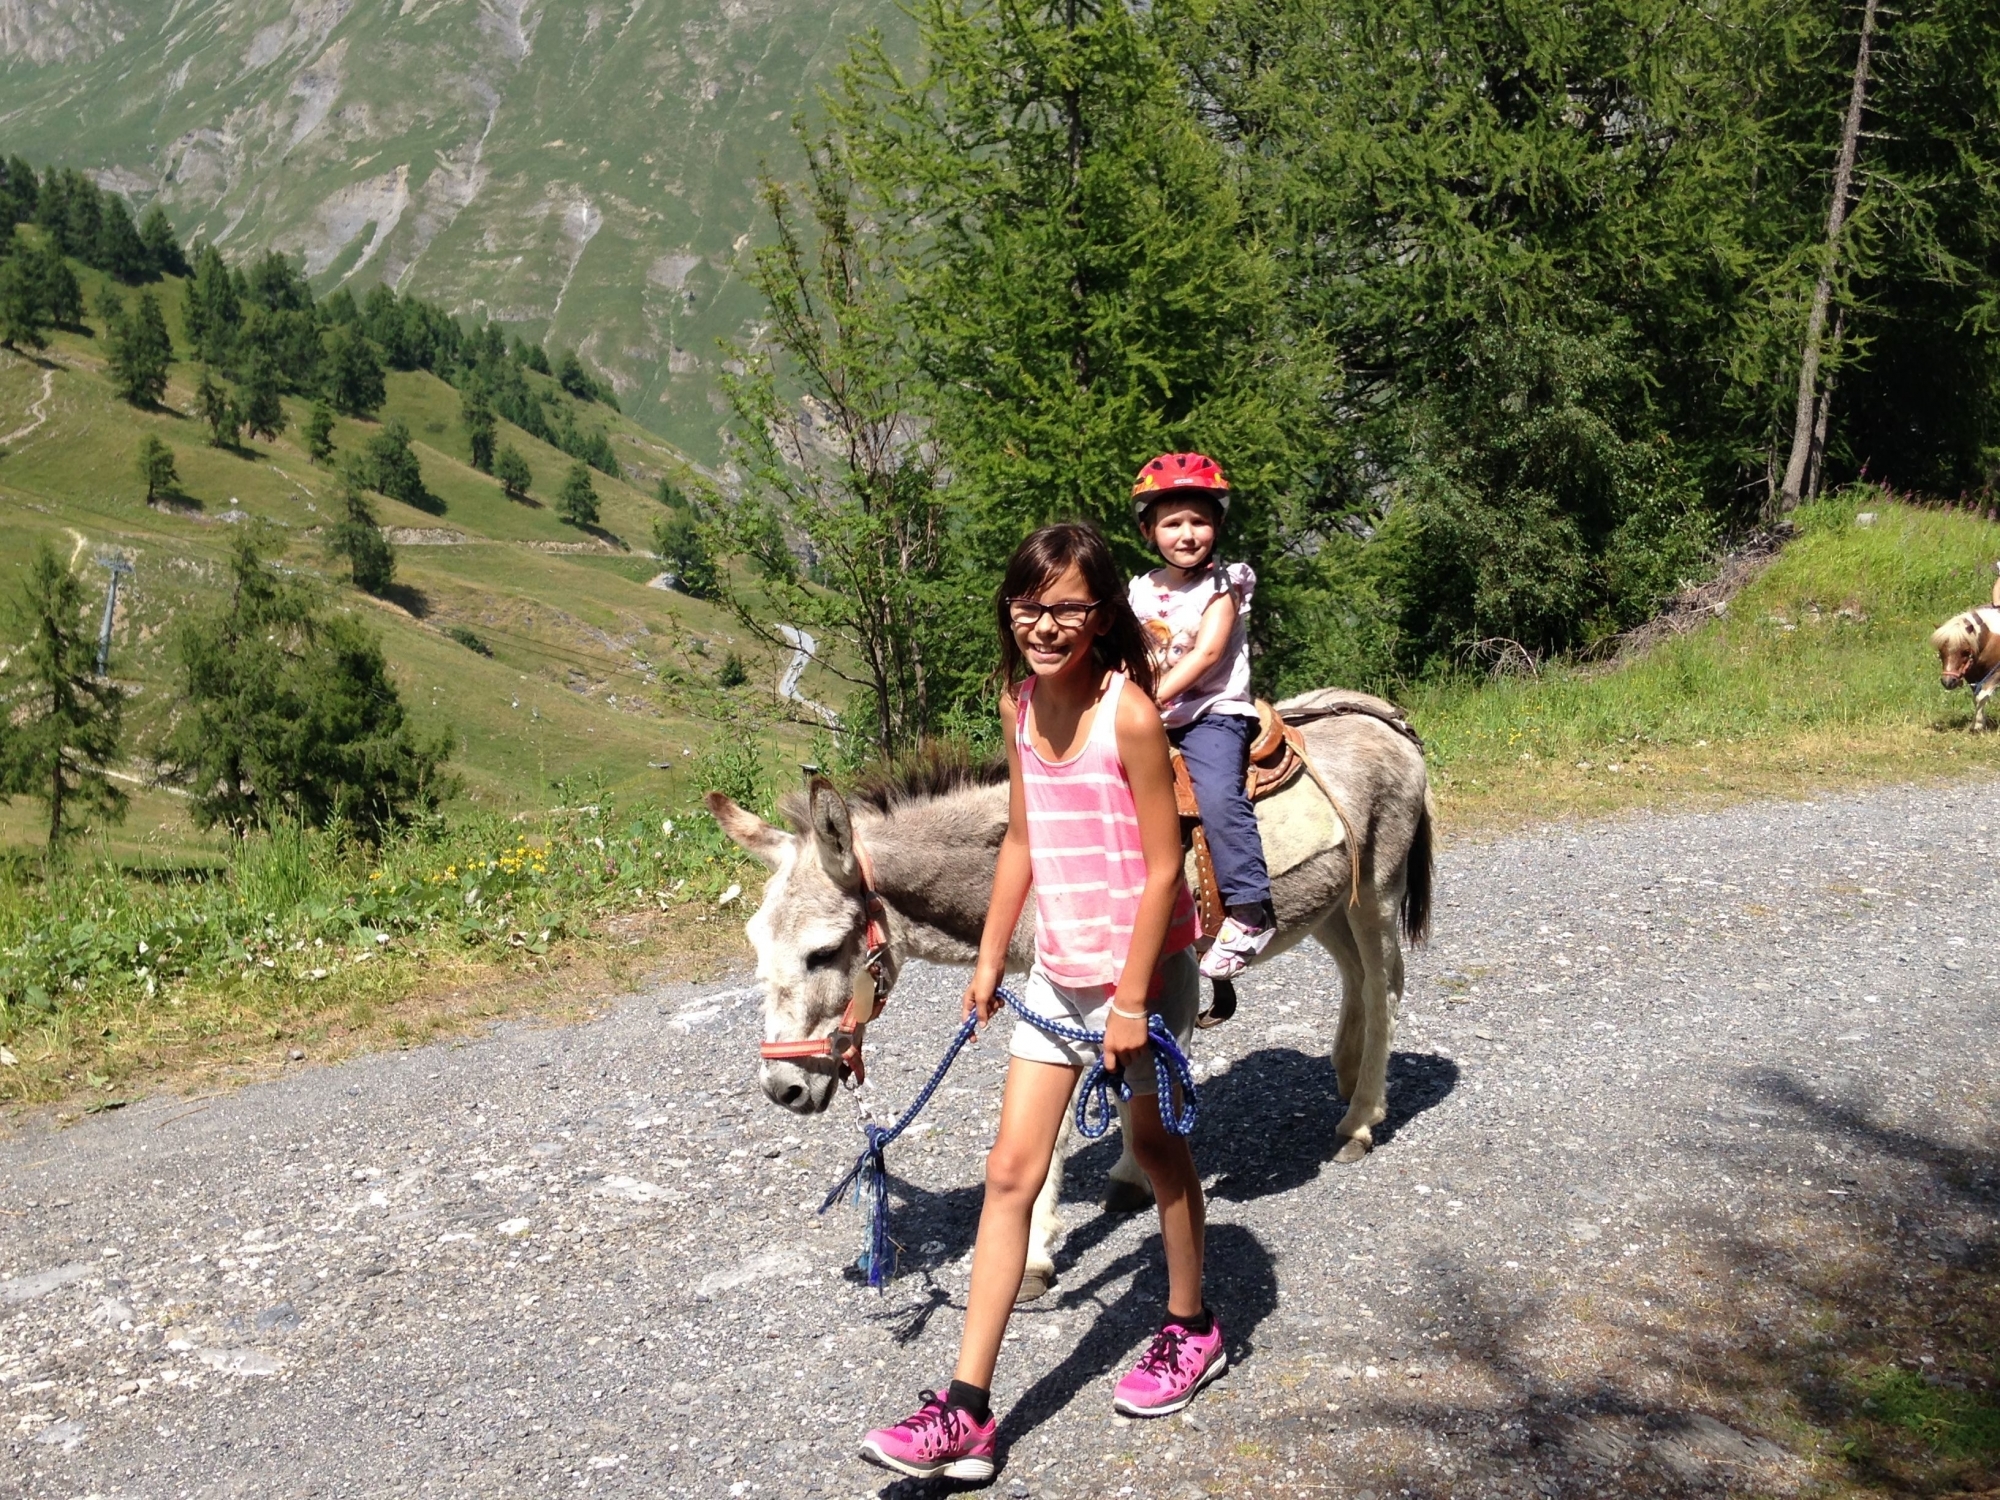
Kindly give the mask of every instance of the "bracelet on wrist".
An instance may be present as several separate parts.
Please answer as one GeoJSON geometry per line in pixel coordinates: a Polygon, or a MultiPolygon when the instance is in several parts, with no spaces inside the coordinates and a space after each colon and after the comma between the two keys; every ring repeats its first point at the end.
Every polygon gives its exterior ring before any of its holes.
{"type": "Polygon", "coordinates": [[[1149,1013],[1143,1010],[1135,1012],[1126,1010],[1119,1007],[1113,1002],[1110,1007],[1111,1013],[1124,1018],[1145,1021],[1149,1020],[1149,1013]]]}

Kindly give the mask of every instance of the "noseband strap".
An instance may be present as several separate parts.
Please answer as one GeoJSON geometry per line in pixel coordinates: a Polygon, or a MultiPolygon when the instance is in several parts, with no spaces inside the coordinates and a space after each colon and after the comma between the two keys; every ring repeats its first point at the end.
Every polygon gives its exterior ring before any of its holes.
{"type": "Polygon", "coordinates": [[[826,1036],[792,1041],[762,1042],[759,1046],[760,1057],[766,1060],[796,1060],[829,1057],[836,1061],[841,1079],[854,1088],[865,1082],[865,1066],[862,1049],[867,1024],[882,1012],[897,974],[890,952],[886,904],[874,886],[871,862],[857,841],[854,852],[865,913],[863,968],[868,980],[865,997],[858,983],[833,1031],[826,1036]]]}

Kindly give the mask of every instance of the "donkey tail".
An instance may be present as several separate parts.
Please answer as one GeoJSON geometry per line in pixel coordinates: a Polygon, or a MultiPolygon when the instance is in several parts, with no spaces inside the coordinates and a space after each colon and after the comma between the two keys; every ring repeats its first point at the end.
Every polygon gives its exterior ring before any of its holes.
{"type": "Polygon", "coordinates": [[[1424,943],[1429,936],[1433,899],[1434,816],[1430,792],[1426,786],[1422,807],[1405,863],[1405,890],[1402,905],[1402,924],[1405,937],[1413,944],[1424,943]]]}

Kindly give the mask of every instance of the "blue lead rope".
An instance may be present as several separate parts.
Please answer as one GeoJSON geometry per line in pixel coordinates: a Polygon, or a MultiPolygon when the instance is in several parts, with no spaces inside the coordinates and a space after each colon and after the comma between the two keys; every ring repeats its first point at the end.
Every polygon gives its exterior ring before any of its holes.
{"type": "Polygon", "coordinates": [[[853,1166],[827,1194],[818,1211],[822,1215],[852,1187],[857,1204],[866,1198],[870,1221],[867,1246],[859,1260],[871,1288],[878,1289],[884,1284],[893,1261],[893,1246],[888,1227],[885,1149],[902,1134],[931,1099],[961,1051],[976,1031],[977,1015],[966,1017],[937,1067],[910,1106],[888,1129],[865,1120],[862,1125],[867,1143],[853,1166]]]}
{"type": "MultiPolygon", "coordinates": [[[[869,1217],[868,1244],[858,1262],[873,1290],[884,1286],[894,1262],[894,1244],[889,1232],[885,1149],[907,1129],[933,1096],[956,1059],[977,1029],[977,1016],[966,1017],[936,1068],[907,1110],[887,1129],[864,1120],[865,1146],[853,1166],[828,1193],[817,1211],[822,1214],[851,1190],[857,1205],[865,1200],[869,1217]]],[[[1163,1126],[1171,1133],[1184,1137],[1192,1133],[1198,1117],[1198,1100],[1190,1063],[1161,1018],[1151,1014],[1147,1027],[1157,1069],[1158,1101],[1163,1126]],[[1179,1086],[1182,1103],[1173,1105],[1169,1083],[1179,1086]]],[[[1075,1121],[1079,1133],[1092,1141],[1106,1135],[1115,1112],[1108,1093],[1114,1082],[1121,1100],[1129,1102],[1133,1093],[1121,1074],[1106,1073],[1100,1054],[1084,1077],[1076,1102],[1075,1121]]],[[[995,994],[1020,1017],[1051,1036],[1101,1048],[1104,1033],[1055,1021],[1029,1010],[1009,989],[1001,986],[995,994]]]]}
{"type": "MultiPolygon", "coordinates": [[[[1184,1138],[1192,1133],[1198,1117],[1197,1095],[1190,1063],[1160,1015],[1148,1014],[1148,1030],[1156,1071],[1159,1109],[1163,1125],[1171,1133],[1184,1138]],[[1179,1086],[1182,1102],[1178,1108],[1173,1104],[1169,1083],[1179,1086]]],[[[1075,1122],[1078,1132],[1088,1140],[1102,1139],[1115,1115],[1109,1092],[1114,1083],[1121,1101],[1130,1102],[1133,1092],[1121,1073],[1110,1073],[1104,1068],[1101,1050],[1084,1077],[1076,1099],[1075,1122]]],[[[1105,1033],[1056,1021],[1030,1010],[1010,991],[1002,987],[996,993],[1013,1012],[1046,1034],[1080,1044],[1102,1047],[1105,1033]]]]}

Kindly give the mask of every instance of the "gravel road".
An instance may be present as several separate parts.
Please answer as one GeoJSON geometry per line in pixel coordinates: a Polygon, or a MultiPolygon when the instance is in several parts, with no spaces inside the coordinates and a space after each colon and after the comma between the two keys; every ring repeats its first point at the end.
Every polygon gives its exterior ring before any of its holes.
{"type": "MultiPolygon", "coordinates": [[[[1905,1278],[1995,1263],[1996,988],[1981,950],[2000,913],[1983,785],[1620,821],[1453,845],[1442,855],[1436,941],[1414,955],[1381,1146],[1359,1167],[1333,1166],[1329,961],[1301,951],[1246,980],[1239,1019],[1197,1040],[1205,1091],[1197,1151],[1211,1194],[1211,1298],[1230,1336],[1233,1369],[1180,1419],[1134,1425],[1110,1414],[1110,1383],[1143,1345],[1164,1297],[1155,1225],[1097,1214],[1110,1141],[1072,1163],[1057,1291],[1016,1319],[998,1379],[1007,1496],[1661,1494],[1801,1488],[1814,1465],[1811,1374],[1785,1354],[1825,1336],[1824,1290],[1892,1253],[1905,1278]]],[[[853,1458],[857,1435],[948,1375],[1004,1050],[995,1038],[966,1056],[918,1135],[892,1149],[904,1274],[879,1298],[851,1278],[861,1227],[852,1211],[812,1212],[859,1145],[850,1106],[801,1122],[754,1092],[755,997],[742,983],[636,994],[585,1026],[503,1025],[487,1036],[294,1073],[222,1098],[154,1100],[58,1129],[33,1124],[0,1141],[0,1496],[730,1495],[923,1496],[853,1458]]],[[[907,1100],[950,1034],[954,974],[912,970],[871,1048],[872,1091],[886,1113],[907,1100]]]]}

